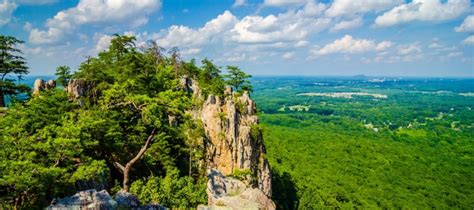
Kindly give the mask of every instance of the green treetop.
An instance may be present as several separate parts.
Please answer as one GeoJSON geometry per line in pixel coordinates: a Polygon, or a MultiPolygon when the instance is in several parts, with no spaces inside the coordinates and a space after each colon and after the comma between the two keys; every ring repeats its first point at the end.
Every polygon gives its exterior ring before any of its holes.
{"type": "Polygon", "coordinates": [[[60,66],[58,67],[57,67],[55,75],[58,76],[56,80],[64,87],[65,87],[69,84],[68,83],[72,76],[70,69],[70,67],[66,66],[60,66]]]}
{"type": "Polygon", "coordinates": [[[230,74],[225,75],[225,79],[227,77],[226,84],[233,87],[235,91],[239,92],[246,91],[252,91],[252,87],[250,83],[249,78],[251,78],[251,75],[249,75],[244,72],[237,67],[235,66],[227,66],[228,72],[230,74]]]}
{"type": "Polygon", "coordinates": [[[25,92],[29,89],[24,85],[18,85],[14,82],[21,80],[21,75],[28,74],[28,68],[25,59],[19,54],[23,53],[15,46],[24,42],[12,37],[8,36],[0,35],[0,107],[5,107],[5,95],[15,95],[22,92],[25,92]],[[18,79],[13,79],[8,75],[16,75],[18,79]]]}

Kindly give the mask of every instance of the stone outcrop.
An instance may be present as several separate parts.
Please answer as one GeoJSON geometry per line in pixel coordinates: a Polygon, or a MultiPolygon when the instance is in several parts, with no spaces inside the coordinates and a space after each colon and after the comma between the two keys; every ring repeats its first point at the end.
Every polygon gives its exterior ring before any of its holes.
{"type": "Polygon", "coordinates": [[[34,83],[33,90],[33,95],[38,97],[41,91],[54,89],[56,86],[56,84],[55,80],[48,80],[47,82],[44,80],[40,79],[36,79],[34,83]]]}
{"type": "Polygon", "coordinates": [[[202,107],[196,110],[191,113],[194,118],[202,121],[207,141],[206,146],[207,168],[210,170],[208,187],[209,207],[205,208],[211,208],[226,206],[235,209],[239,209],[247,206],[241,206],[239,203],[262,209],[275,209],[275,205],[271,199],[271,176],[269,164],[265,157],[266,150],[263,143],[261,131],[258,125],[258,118],[256,114],[256,104],[250,97],[248,92],[238,93],[234,93],[230,87],[227,87],[223,96],[219,96],[209,95],[205,101],[203,95],[196,81],[185,77],[181,82],[185,90],[192,93],[194,97],[204,101],[202,107]],[[245,174],[245,178],[242,181],[226,177],[231,176],[236,172],[245,174]]]}
{"type": "Polygon", "coordinates": [[[85,97],[96,98],[97,94],[94,90],[95,85],[91,82],[86,81],[86,80],[79,79],[77,80],[73,79],[71,80],[70,80],[66,89],[67,92],[72,99],[78,99],[81,97],[85,97]]]}
{"type": "Polygon", "coordinates": [[[75,209],[106,210],[117,209],[117,202],[109,195],[107,191],[103,190],[98,192],[94,189],[90,189],[92,190],[81,191],[70,197],[66,197],[58,200],[53,200],[52,204],[46,209],[51,210],[65,210],[75,209]]]}
{"type": "Polygon", "coordinates": [[[210,170],[209,175],[209,179],[207,184],[208,206],[199,205],[198,209],[204,210],[213,209],[263,209],[270,210],[277,209],[273,201],[259,189],[250,187],[245,183],[234,178],[226,177],[216,170],[210,170]]]}
{"type": "Polygon", "coordinates": [[[256,105],[250,98],[248,92],[244,92],[241,96],[226,91],[228,94],[222,98],[215,96],[209,96],[202,106],[201,115],[206,135],[209,141],[207,148],[208,166],[218,170],[225,176],[233,174],[236,170],[250,172],[253,182],[251,186],[256,187],[264,192],[267,196],[271,197],[271,176],[268,162],[265,157],[265,146],[263,145],[261,132],[258,126],[258,119],[256,115],[256,105]]]}
{"type": "Polygon", "coordinates": [[[114,199],[109,195],[107,191],[103,190],[98,192],[94,189],[89,190],[81,191],[70,197],[66,197],[58,200],[53,200],[52,204],[46,210],[80,210],[84,209],[91,210],[107,210],[124,209],[147,210],[166,210],[167,208],[157,204],[141,205],[139,199],[134,195],[130,193],[121,191],[116,194],[114,199]]]}

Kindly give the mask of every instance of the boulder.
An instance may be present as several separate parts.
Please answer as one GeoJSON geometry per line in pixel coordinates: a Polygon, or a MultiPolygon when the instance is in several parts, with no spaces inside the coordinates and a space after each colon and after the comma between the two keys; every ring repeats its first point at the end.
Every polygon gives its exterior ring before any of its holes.
{"type": "Polygon", "coordinates": [[[41,91],[54,89],[56,87],[56,83],[55,80],[48,80],[47,82],[41,79],[36,79],[33,86],[33,96],[39,96],[41,91]]]}
{"type": "Polygon", "coordinates": [[[274,202],[261,190],[247,185],[241,181],[230,177],[226,177],[213,168],[209,173],[209,178],[207,186],[208,202],[208,206],[201,205],[197,208],[202,210],[221,209],[264,209],[271,210],[276,209],[274,202]]]}
{"type": "Polygon", "coordinates": [[[73,210],[77,209],[78,210],[82,209],[95,210],[109,210],[117,208],[117,202],[109,195],[107,191],[103,190],[98,192],[94,189],[89,190],[81,191],[70,197],[67,197],[53,201],[49,207],[46,208],[49,210],[73,210]]]}
{"type": "Polygon", "coordinates": [[[123,191],[119,191],[115,196],[115,199],[119,207],[120,208],[124,208],[128,209],[140,207],[141,205],[140,201],[137,196],[134,195],[128,192],[123,191]]]}

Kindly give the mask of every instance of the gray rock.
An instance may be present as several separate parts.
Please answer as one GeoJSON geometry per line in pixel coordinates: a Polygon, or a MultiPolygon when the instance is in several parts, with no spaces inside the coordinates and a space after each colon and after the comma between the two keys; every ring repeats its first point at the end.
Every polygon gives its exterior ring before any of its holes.
{"type": "Polygon", "coordinates": [[[80,210],[84,209],[91,210],[109,210],[117,208],[117,202],[109,195],[107,191],[103,190],[98,192],[94,189],[89,190],[81,191],[70,197],[67,197],[53,201],[51,205],[46,208],[49,210],[80,210]]]}
{"type": "Polygon", "coordinates": [[[208,206],[200,205],[198,209],[206,210],[219,209],[265,209],[272,210],[277,208],[274,203],[262,190],[247,185],[242,181],[222,175],[219,171],[212,169],[209,173],[209,178],[207,186],[208,202],[208,206]]]}
{"type": "Polygon", "coordinates": [[[141,206],[140,199],[139,201],[138,197],[128,192],[123,191],[119,191],[115,196],[115,199],[120,209],[121,208],[136,208],[141,206]]]}

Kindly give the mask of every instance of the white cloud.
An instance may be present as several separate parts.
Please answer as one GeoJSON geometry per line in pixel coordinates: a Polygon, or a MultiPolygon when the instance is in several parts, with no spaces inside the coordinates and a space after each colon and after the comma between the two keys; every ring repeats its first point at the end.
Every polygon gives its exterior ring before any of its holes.
{"type": "Polygon", "coordinates": [[[32,30],[33,26],[30,22],[25,22],[24,26],[23,27],[24,30],[28,32],[32,30]]]}
{"type": "Polygon", "coordinates": [[[348,16],[356,14],[371,12],[373,11],[376,12],[384,11],[402,3],[402,0],[374,0],[370,1],[364,0],[334,0],[330,7],[325,13],[330,17],[342,16],[346,15],[348,16]]]}
{"type": "Polygon", "coordinates": [[[95,48],[96,52],[100,52],[105,50],[108,49],[108,48],[113,37],[109,35],[104,35],[100,37],[97,43],[95,48]]]}
{"type": "Polygon", "coordinates": [[[345,20],[338,23],[333,26],[330,30],[331,32],[335,32],[340,30],[344,30],[356,28],[362,25],[363,23],[363,21],[361,17],[357,17],[357,18],[350,20],[345,20]]]}
{"type": "Polygon", "coordinates": [[[313,0],[264,0],[263,6],[270,6],[277,7],[293,5],[302,5],[308,2],[313,0]]]}
{"type": "Polygon", "coordinates": [[[406,55],[416,53],[421,53],[422,51],[420,46],[419,43],[412,43],[414,44],[403,45],[398,48],[398,54],[402,55],[406,55]]]}
{"type": "Polygon", "coordinates": [[[474,15],[468,15],[460,26],[455,28],[455,31],[458,32],[474,32],[474,15]]]}
{"type": "Polygon", "coordinates": [[[467,45],[474,45],[474,35],[472,35],[463,40],[463,43],[467,45]]]}
{"type": "Polygon", "coordinates": [[[376,26],[385,27],[415,21],[434,21],[436,22],[450,20],[456,18],[469,11],[471,3],[470,0],[447,0],[446,2],[439,0],[414,0],[409,3],[403,4],[394,8],[380,16],[376,17],[375,24],[376,26]]]}
{"type": "Polygon", "coordinates": [[[41,53],[42,52],[42,48],[41,47],[31,48],[24,44],[20,44],[19,47],[19,48],[21,51],[23,53],[27,55],[37,55],[41,53]]]}
{"type": "Polygon", "coordinates": [[[153,38],[155,39],[160,46],[167,48],[177,46],[182,48],[191,47],[195,47],[203,45],[206,43],[213,41],[214,38],[218,39],[220,34],[221,35],[232,28],[238,20],[231,12],[225,11],[224,13],[218,16],[214,19],[208,22],[202,27],[197,29],[193,29],[186,26],[182,26],[174,25],[165,30],[158,34],[155,34],[153,38]]]}
{"type": "Polygon", "coordinates": [[[308,3],[303,9],[296,11],[290,11],[276,15],[269,15],[265,17],[259,16],[247,16],[238,22],[232,30],[232,34],[231,39],[239,43],[265,43],[283,41],[298,41],[303,40],[310,34],[319,32],[328,28],[331,22],[329,18],[314,17],[321,12],[321,10],[325,6],[321,4],[308,3]]]}
{"type": "Polygon", "coordinates": [[[298,41],[294,46],[299,48],[300,47],[305,47],[309,45],[309,42],[305,40],[301,40],[303,41],[298,41]]]}
{"type": "Polygon", "coordinates": [[[160,0],[138,0],[132,1],[122,0],[108,1],[86,0],[80,0],[77,6],[69,9],[58,12],[53,18],[47,20],[46,26],[47,24],[48,29],[44,31],[37,29],[32,29],[30,36],[30,41],[37,44],[54,43],[61,41],[67,33],[73,33],[76,28],[82,25],[87,24],[114,23],[129,23],[131,27],[137,27],[144,24],[148,21],[148,15],[160,8],[161,4],[160,0]]]}
{"type": "Polygon", "coordinates": [[[444,46],[436,42],[432,42],[434,43],[431,43],[428,47],[432,49],[437,49],[442,47],[444,46]]]}
{"type": "Polygon", "coordinates": [[[376,51],[383,51],[390,48],[391,46],[392,48],[393,43],[389,41],[383,41],[379,43],[378,43],[376,47],[376,51]]]}
{"type": "Polygon", "coordinates": [[[374,40],[360,39],[355,39],[349,35],[345,35],[344,37],[333,42],[328,44],[321,48],[317,47],[310,52],[310,57],[316,57],[329,54],[340,53],[346,53],[353,54],[366,52],[380,50],[384,50],[391,46],[391,42],[385,41],[376,44],[374,40]]]}
{"type": "Polygon", "coordinates": [[[14,11],[15,11],[18,5],[14,3],[10,3],[8,0],[4,0],[2,1],[4,2],[0,3],[0,26],[2,26],[10,22],[11,19],[14,11]]]}
{"type": "Polygon", "coordinates": [[[284,53],[282,56],[282,58],[286,59],[287,60],[294,58],[295,54],[295,52],[286,52],[288,53],[284,53]]]}
{"type": "Polygon", "coordinates": [[[233,7],[238,7],[247,5],[246,4],[246,0],[235,0],[234,5],[233,3],[233,7]]]}

